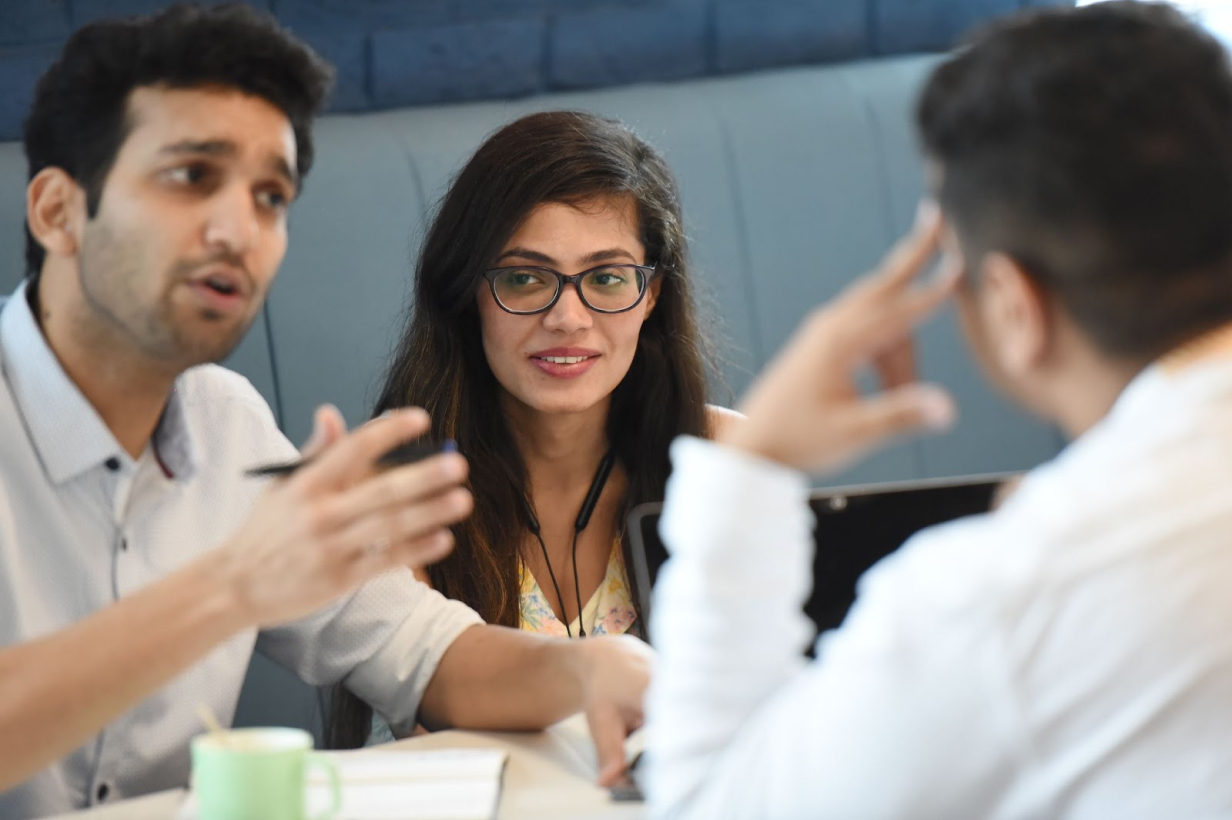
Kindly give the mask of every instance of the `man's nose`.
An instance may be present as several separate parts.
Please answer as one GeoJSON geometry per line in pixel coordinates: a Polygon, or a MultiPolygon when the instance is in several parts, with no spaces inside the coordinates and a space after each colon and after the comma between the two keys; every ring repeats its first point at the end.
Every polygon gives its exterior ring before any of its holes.
{"type": "Polygon", "coordinates": [[[243,254],[252,248],[260,229],[255,204],[246,186],[234,185],[220,190],[212,203],[205,229],[204,243],[212,250],[220,250],[235,254],[243,254]]]}

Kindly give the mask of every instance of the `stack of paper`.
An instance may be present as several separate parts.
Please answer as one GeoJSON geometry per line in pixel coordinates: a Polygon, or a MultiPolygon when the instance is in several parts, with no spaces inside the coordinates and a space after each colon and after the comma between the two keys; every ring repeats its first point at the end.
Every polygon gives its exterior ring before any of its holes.
{"type": "MultiPolygon", "coordinates": [[[[493,749],[445,749],[441,750],[368,750],[323,754],[338,768],[342,783],[342,808],[336,820],[489,820],[495,816],[507,752],[493,749]]],[[[325,774],[314,767],[309,770],[308,816],[317,815],[329,807],[329,790],[325,774]]]]}

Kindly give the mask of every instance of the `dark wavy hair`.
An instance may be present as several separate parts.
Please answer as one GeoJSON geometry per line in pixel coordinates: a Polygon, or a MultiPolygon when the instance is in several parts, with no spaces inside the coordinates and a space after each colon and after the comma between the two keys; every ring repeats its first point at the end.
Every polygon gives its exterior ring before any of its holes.
{"type": "MultiPolygon", "coordinates": [[[[606,429],[611,447],[630,478],[623,508],[663,497],[669,470],[668,445],[677,434],[707,435],[705,344],[696,321],[678,187],[663,157],[620,122],[585,113],[559,111],[527,115],[491,135],[463,168],[439,206],[420,254],[415,279],[415,303],[374,412],[411,405],[423,406],[431,415],[433,437],[455,440],[470,462],[469,485],[476,499],[474,515],[454,528],[456,547],[446,559],[427,570],[437,590],[472,607],[490,624],[519,625],[518,547],[526,529],[527,471],[500,406],[499,387],[483,351],[476,298],[483,274],[530,212],[543,202],[578,204],[597,198],[625,198],[634,203],[648,263],[658,265],[662,283],[656,305],[642,327],[631,368],[615,390],[606,429]]],[[[355,746],[366,740],[371,713],[356,698],[336,689],[327,742],[332,746],[355,746]]],[[[627,537],[621,535],[627,566],[632,566],[627,537]]]]}
{"type": "Polygon", "coordinates": [[[989,252],[1007,253],[1058,300],[1103,354],[1142,364],[1232,318],[1232,72],[1222,44],[1169,5],[1143,2],[1108,2],[1075,9],[1042,9],[1004,19],[977,33],[969,46],[939,66],[927,82],[917,108],[917,121],[925,153],[942,167],[939,201],[955,227],[966,258],[976,261],[989,252]]]}
{"type": "MultiPolygon", "coordinates": [[[[41,76],[23,134],[29,180],[48,167],[62,168],[85,190],[88,215],[95,216],[107,176],[131,128],[126,109],[131,91],[142,86],[189,88],[211,85],[229,87],[262,98],[281,110],[292,124],[297,150],[297,175],[302,182],[314,159],[311,125],[332,84],[333,68],[268,15],[240,2],[210,7],[179,3],[151,16],[100,21],[82,27],[68,39],[57,61],[41,76]]],[[[26,228],[26,275],[37,278],[46,253],[26,228]]]]}

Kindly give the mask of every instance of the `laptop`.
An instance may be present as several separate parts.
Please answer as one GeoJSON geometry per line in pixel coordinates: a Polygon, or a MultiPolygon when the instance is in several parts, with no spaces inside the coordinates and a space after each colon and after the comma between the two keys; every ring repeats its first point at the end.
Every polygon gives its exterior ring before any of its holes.
{"type": "MultiPolygon", "coordinates": [[[[818,633],[840,626],[855,599],[857,582],[862,574],[922,529],[962,517],[988,512],[999,485],[1018,474],[992,474],[956,478],[829,488],[812,493],[809,503],[816,519],[812,594],[803,608],[818,633]]],[[[651,590],[667,554],[658,532],[662,503],[645,503],[631,510],[628,520],[634,579],[644,623],[651,623],[651,590]]]]}
{"type": "MultiPolygon", "coordinates": [[[[816,633],[805,654],[813,655],[816,635],[841,625],[856,596],[856,585],[861,575],[884,557],[888,556],[918,531],[948,521],[989,511],[999,487],[1017,473],[1004,473],[944,479],[831,488],[812,493],[809,503],[816,519],[812,593],[803,610],[814,625],[816,633]]],[[[657,530],[663,503],[645,503],[633,508],[628,517],[633,575],[644,623],[651,622],[651,590],[667,554],[657,530]]],[[[613,801],[642,801],[639,766],[641,754],[633,755],[628,776],[610,791],[613,801]]]]}

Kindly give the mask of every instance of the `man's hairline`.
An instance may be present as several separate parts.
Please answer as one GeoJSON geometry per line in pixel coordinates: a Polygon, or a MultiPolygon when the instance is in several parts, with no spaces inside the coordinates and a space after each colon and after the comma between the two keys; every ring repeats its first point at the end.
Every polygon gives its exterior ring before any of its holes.
{"type": "MultiPolygon", "coordinates": [[[[300,146],[294,123],[287,112],[266,96],[252,92],[237,85],[210,81],[189,85],[174,85],[162,81],[135,85],[129,89],[124,99],[118,139],[113,152],[105,166],[101,170],[101,175],[97,182],[97,203],[101,204],[108,179],[124,147],[135,130],[141,124],[133,105],[133,96],[144,89],[160,91],[199,91],[213,89],[237,92],[244,96],[265,102],[279,112],[285,119],[290,130],[295,150],[295,162],[287,164],[295,175],[290,181],[294,189],[293,201],[299,197],[306,174],[301,174],[299,170],[300,146]]],[[[91,183],[70,174],[76,183],[85,189],[88,197],[91,183]]]]}

